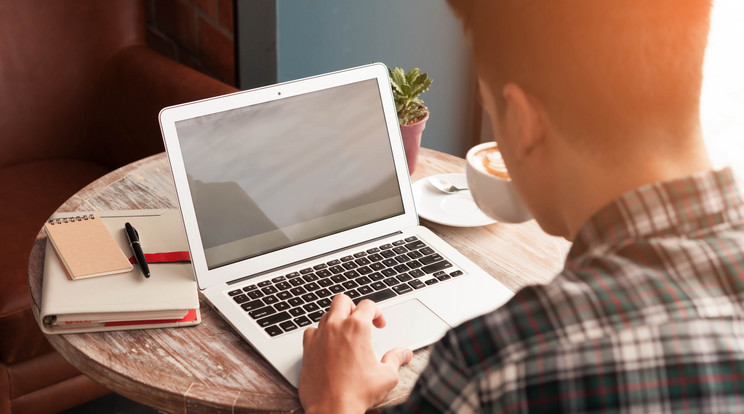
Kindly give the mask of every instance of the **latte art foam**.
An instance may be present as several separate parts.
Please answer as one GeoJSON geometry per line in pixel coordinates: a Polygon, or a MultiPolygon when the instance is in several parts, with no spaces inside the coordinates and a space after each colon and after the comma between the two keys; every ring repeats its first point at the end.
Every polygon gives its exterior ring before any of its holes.
{"type": "Polygon", "coordinates": [[[475,154],[474,165],[483,171],[489,174],[508,180],[510,180],[510,178],[502,156],[497,147],[493,147],[482,150],[475,154]]]}

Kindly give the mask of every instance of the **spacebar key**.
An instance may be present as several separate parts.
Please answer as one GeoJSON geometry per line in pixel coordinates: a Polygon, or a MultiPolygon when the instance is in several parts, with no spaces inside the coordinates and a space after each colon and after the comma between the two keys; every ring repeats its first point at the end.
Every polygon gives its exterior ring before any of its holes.
{"type": "Polygon", "coordinates": [[[379,302],[395,297],[396,293],[392,290],[388,288],[388,289],[381,290],[365,296],[363,296],[353,299],[354,303],[357,304],[362,300],[366,299],[370,299],[374,302],[379,302]]]}

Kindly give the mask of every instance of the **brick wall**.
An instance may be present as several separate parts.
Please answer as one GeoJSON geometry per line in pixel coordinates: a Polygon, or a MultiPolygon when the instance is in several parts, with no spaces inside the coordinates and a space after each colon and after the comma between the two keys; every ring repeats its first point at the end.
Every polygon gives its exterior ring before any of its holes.
{"type": "Polygon", "coordinates": [[[233,7],[233,0],[146,0],[146,12],[147,40],[150,47],[162,54],[231,85],[235,86],[233,7]]]}

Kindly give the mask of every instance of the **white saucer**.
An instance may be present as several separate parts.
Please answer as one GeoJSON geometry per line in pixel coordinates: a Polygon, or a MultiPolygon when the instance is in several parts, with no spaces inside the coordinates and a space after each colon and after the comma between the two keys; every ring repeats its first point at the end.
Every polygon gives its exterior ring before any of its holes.
{"type": "MultiPolygon", "coordinates": [[[[412,187],[414,197],[418,214],[421,218],[440,224],[457,227],[474,227],[483,226],[495,223],[496,221],[482,213],[475,203],[469,191],[462,191],[455,194],[446,194],[434,188],[427,180],[431,177],[426,177],[415,182],[412,187]]],[[[449,182],[458,187],[467,187],[467,180],[465,174],[443,174],[432,176],[449,182]]]]}

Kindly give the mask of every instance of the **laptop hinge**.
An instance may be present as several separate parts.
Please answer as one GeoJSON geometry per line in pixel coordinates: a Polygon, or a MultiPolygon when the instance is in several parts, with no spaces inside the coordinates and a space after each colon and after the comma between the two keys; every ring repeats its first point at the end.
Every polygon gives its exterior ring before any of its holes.
{"type": "Polygon", "coordinates": [[[362,245],[397,235],[402,234],[401,230],[396,232],[371,239],[358,243],[344,247],[305,259],[270,269],[257,273],[245,276],[238,279],[227,282],[227,285],[231,285],[242,282],[246,280],[261,276],[269,273],[273,273],[283,269],[295,266],[304,263],[314,261],[320,258],[344,251],[349,250],[362,245]]]}

